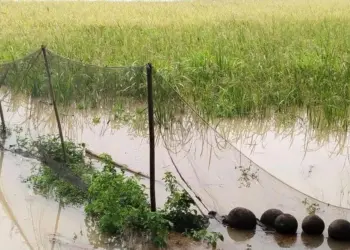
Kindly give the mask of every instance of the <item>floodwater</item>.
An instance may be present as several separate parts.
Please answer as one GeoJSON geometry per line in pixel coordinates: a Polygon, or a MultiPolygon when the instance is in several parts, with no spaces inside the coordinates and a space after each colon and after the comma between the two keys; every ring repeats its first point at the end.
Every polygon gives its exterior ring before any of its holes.
{"type": "MultiPolygon", "coordinates": [[[[265,125],[239,121],[223,122],[216,128],[225,135],[226,141],[211,129],[207,130],[194,119],[183,119],[179,124],[182,129],[157,133],[156,161],[156,182],[157,205],[161,207],[166,197],[165,189],[161,181],[165,171],[171,171],[178,177],[179,171],[196,194],[206,206],[200,205],[202,211],[214,210],[222,215],[227,214],[233,207],[242,206],[248,208],[258,217],[268,208],[278,208],[295,216],[299,223],[298,233],[296,237],[282,237],[277,234],[267,234],[258,228],[255,232],[241,232],[223,227],[213,219],[209,229],[222,232],[226,240],[218,245],[220,249],[279,249],[283,248],[302,249],[350,249],[350,245],[333,241],[328,239],[327,228],[332,221],[339,218],[350,219],[350,204],[348,200],[349,164],[346,145],[339,149],[336,138],[327,143],[320,144],[308,134],[308,128],[297,123],[292,130],[278,131],[269,124],[265,125]],[[301,233],[301,222],[312,208],[324,219],[326,227],[323,238],[309,238],[301,233]],[[309,141],[306,147],[305,138],[309,141]],[[245,155],[241,154],[237,149],[241,150],[245,155]]],[[[119,249],[98,235],[96,230],[86,222],[83,210],[79,208],[61,208],[58,203],[35,194],[20,180],[26,177],[35,161],[23,158],[4,151],[0,159],[0,242],[5,249],[119,249]]],[[[79,143],[84,142],[92,152],[110,154],[114,160],[138,171],[148,174],[149,150],[147,131],[138,130],[128,125],[116,124],[102,117],[98,125],[91,122],[98,113],[91,113],[89,117],[76,111],[61,111],[61,116],[65,136],[79,143]]],[[[31,109],[25,104],[13,107],[5,99],[3,103],[6,122],[12,126],[17,125],[34,136],[57,131],[52,105],[38,104],[31,109]]],[[[170,244],[173,249],[205,249],[205,245],[200,245],[178,238],[170,244]]],[[[12,136],[5,143],[6,147],[15,141],[12,136]]]]}

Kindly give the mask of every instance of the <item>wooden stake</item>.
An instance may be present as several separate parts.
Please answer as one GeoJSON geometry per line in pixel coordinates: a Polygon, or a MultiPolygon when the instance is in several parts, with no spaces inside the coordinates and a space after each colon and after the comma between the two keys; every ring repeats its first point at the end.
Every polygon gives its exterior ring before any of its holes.
{"type": "Polygon", "coordinates": [[[67,160],[65,147],[64,140],[63,136],[62,129],[57,108],[55,98],[53,89],[52,84],[51,75],[48,62],[46,51],[46,49],[44,45],[42,45],[42,49],[43,55],[45,61],[45,65],[47,73],[48,78],[48,82],[50,93],[52,100],[53,105],[58,126],[59,134],[60,137],[63,154],[65,164],[67,164],[67,160]]]}
{"type": "MultiPolygon", "coordinates": [[[[0,100],[0,114],[2,125],[2,132],[4,136],[6,133],[6,128],[4,116],[3,111],[2,104],[0,100]]],[[[0,89],[4,83],[5,80],[9,70],[8,68],[6,72],[3,76],[0,82],[0,89]]]]}

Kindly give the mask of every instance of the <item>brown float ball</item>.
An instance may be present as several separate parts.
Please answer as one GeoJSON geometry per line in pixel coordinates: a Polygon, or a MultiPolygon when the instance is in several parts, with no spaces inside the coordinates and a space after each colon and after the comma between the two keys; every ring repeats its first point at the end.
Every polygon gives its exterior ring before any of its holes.
{"type": "Polygon", "coordinates": [[[341,219],[337,219],[330,224],[328,228],[328,233],[330,237],[336,240],[347,241],[349,241],[350,239],[350,224],[347,220],[341,219]]]}
{"type": "Polygon", "coordinates": [[[319,216],[315,215],[310,215],[305,217],[302,223],[302,229],[306,234],[315,235],[321,235],[323,232],[325,228],[325,224],[324,222],[319,216]]]}
{"type": "Polygon", "coordinates": [[[278,216],[275,221],[274,226],[277,232],[281,234],[295,234],[297,230],[298,226],[298,223],[295,217],[290,214],[282,214],[278,216]]]}
{"type": "Polygon", "coordinates": [[[256,218],[253,212],[245,208],[241,207],[237,207],[233,209],[232,209],[226,218],[225,222],[230,226],[230,227],[238,229],[249,230],[255,229],[256,225],[256,218]]]}
{"type": "Polygon", "coordinates": [[[267,209],[262,215],[260,219],[261,222],[267,226],[274,227],[274,223],[276,218],[283,213],[281,210],[277,209],[267,209]]]}

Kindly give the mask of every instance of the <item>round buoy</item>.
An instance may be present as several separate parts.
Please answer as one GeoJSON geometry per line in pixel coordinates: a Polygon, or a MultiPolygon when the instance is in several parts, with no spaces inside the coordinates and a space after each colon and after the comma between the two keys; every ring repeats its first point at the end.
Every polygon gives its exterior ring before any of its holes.
{"type": "Polygon", "coordinates": [[[293,215],[284,213],[278,216],[275,221],[274,226],[277,232],[281,234],[295,234],[297,230],[298,226],[298,223],[296,219],[293,215]]]}
{"type": "Polygon", "coordinates": [[[350,224],[347,220],[341,219],[337,219],[330,224],[328,228],[328,233],[331,238],[338,240],[346,241],[350,240],[350,224]]]}
{"type": "Polygon", "coordinates": [[[232,209],[226,218],[225,222],[232,228],[250,230],[255,229],[256,225],[256,218],[253,212],[245,208],[241,207],[237,207],[233,209],[232,209]]]}
{"type": "Polygon", "coordinates": [[[302,223],[302,229],[306,234],[315,235],[321,235],[323,232],[325,228],[325,224],[324,222],[319,216],[315,215],[310,215],[305,217],[302,223]]]}
{"type": "Polygon", "coordinates": [[[267,226],[274,227],[274,223],[276,218],[283,213],[281,210],[277,209],[268,209],[261,215],[260,222],[266,225],[267,226]]]}

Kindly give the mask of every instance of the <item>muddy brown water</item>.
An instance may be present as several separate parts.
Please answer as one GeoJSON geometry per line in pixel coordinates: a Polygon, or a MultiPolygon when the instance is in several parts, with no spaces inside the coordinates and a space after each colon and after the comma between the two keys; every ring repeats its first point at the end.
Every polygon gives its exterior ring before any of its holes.
{"type": "MultiPolygon", "coordinates": [[[[321,144],[309,138],[308,147],[304,146],[307,128],[295,126],[294,133],[277,131],[272,128],[261,131],[251,129],[244,121],[222,123],[217,129],[224,132],[232,145],[226,142],[212,130],[201,129],[193,120],[183,120],[181,132],[171,133],[164,130],[165,136],[157,138],[156,157],[156,179],[160,181],[166,171],[172,171],[177,176],[173,162],[191,187],[209,209],[224,215],[237,206],[248,207],[258,218],[267,208],[278,208],[287,213],[293,214],[299,222],[298,233],[295,237],[283,237],[277,234],[268,234],[257,228],[256,232],[243,232],[223,227],[213,219],[209,229],[223,233],[225,241],[219,243],[219,249],[226,249],[350,249],[350,245],[328,239],[327,227],[334,219],[341,218],[350,219],[349,186],[349,164],[347,150],[334,152],[337,145],[336,140],[321,144]],[[316,213],[324,219],[326,226],[323,238],[307,237],[301,233],[301,222],[311,209],[316,209],[316,213]],[[238,151],[237,148],[250,158],[250,160],[238,151]]],[[[61,208],[58,203],[33,193],[21,180],[28,175],[35,161],[18,156],[5,151],[1,153],[0,172],[0,241],[3,249],[119,249],[105,239],[101,240],[95,229],[86,222],[83,209],[69,207],[61,208]]],[[[67,111],[60,111],[65,135],[78,143],[85,142],[88,148],[97,153],[108,153],[118,162],[127,165],[131,168],[148,174],[149,150],[147,136],[128,126],[113,124],[102,118],[99,124],[93,124],[92,120],[97,114],[92,114],[88,117],[72,111],[67,116],[67,111]]],[[[39,105],[29,110],[28,105],[21,105],[14,108],[6,100],[3,104],[6,121],[12,126],[19,125],[25,131],[30,131],[33,137],[46,133],[57,132],[52,106],[39,105]]],[[[206,245],[199,245],[175,235],[170,244],[173,249],[205,249],[206,245]]],[[[157,206],[163,205],[167,194],[161,182],[156,182],[157,206]]],[[[7,146],[14,143],[14,137],[9,137],[6,142],[7,146]]]]}

